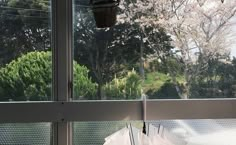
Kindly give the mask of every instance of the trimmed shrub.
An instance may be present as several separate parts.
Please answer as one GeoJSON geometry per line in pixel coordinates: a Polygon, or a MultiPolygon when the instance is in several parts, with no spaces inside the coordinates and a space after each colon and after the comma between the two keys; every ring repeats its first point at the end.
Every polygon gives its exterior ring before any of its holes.
{"type": "MultiPolygon", "coordinates": [[[[11,62],[4,67],[0,69],[0,101],[7,101],[11,100],[16,101],[28,101],[26,100],[35,101],[46,101],[51,100],[52,93],[51,95],[52,89],[52,69],[51,52],[39,52],[31,52],[24,55],[11,62]]],[[[88,75],[88,70],[87,68],[76,63],[74,63],[74,80],[75,96],[80,96],[82,95],[87,96],[91,96],[95,94],[96,90],[96,84],[92,83],[88,75]]]]}

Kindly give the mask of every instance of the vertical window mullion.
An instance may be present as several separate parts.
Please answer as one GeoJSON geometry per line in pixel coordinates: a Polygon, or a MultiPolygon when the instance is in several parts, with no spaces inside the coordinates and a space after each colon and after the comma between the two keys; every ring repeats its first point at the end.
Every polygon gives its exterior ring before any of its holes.
{"type": "Polygon", "coordinates": [[[53,92],[54,100],[57,101],[67,101],[70,99],[71,95],[71,88],[69,84],[71,83],[72,79],[72,55],[71,51],[72,45],[72,6],[71,1],[73,0],[59,0],[61,1],[52,0],[54,5],[53,12],[53,42],[53,51],[54,57],[53,62],[54,66],[53,71],[53,83],[54,87],[53,88],[53,92]]]}
{"type": "MultiPolygon", "coordinates": [[[[58,101],[65,102],[69,101],[72,95],[71,94],[72,90],[71,86],[72,76],[72,55],[71,51],[72,45],[72,0],[52,0],[52,17],[53,21],[52,24],[53,56],[53,93],[54,101],[58,101]]],[[[54,145],[72,145],[71,136],[71,123],[67,122],[64,122],[64,118],[61,114],[61,122],[53,122],[53,141],[54,145]]],[[[61,103],[61,104],[63,108],[64,103],[61,103]]]]}

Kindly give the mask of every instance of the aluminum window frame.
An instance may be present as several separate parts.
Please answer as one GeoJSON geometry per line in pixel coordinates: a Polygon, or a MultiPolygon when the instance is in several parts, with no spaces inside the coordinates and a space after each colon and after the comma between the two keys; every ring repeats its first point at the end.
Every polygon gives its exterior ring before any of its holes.
{"type": "MultiPolygon", "coordinates": [[[[1,113],[0,123],[37,122],[54,122],[61,123],[79,121],[108,121],[141,120],[143,119],[142,112],[142,101],[137,100],[135,101],[90,101],[56,102],[32,102],[0,103],[0,115],[1,113]]],[[[147,100],[147,120],[165,120],[188,119],[231,119],[236,118],[236,99],[228,99],[226,100],[223,99],[219,100],[147,100]],[[185,109],[190,108],[192,109],[185,109]]]]}
{"type": "MultiPolygon", "coordinates": [[[[52,23],[53,67],[53,91],[54,101],[44,102],[4,102],[0,103],[0,123],[18,123],[41,122],[52,122],[53,134],[53,145],[72,145],[72,133],[71,122],[76,121],[107,121],[142,120],[142,100],[126,101],[72,101],[72,62],[72,43],[73,36],[72,21],[72,0],[52,0],[52,23]]],[[[196,99],[192,100],[147,100],[147,120],[194,119],[229,119],[236,118],[236,99],[205,99],[199,100],[196,99]]]]}

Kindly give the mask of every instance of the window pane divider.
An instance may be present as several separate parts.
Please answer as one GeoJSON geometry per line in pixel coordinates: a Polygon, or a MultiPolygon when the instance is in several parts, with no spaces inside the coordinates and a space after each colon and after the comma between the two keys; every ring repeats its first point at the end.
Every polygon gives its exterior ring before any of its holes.
{"type": "Polygon", "coordinates": [[[49,103],[49,109],[56,111],[56,112],[48,114],[45,111],[45,117],[50,115],[54,116],[53,121],[53,126],[52,124],[53,132],[53,145],[72,145],[72,127],[71,123],[65,120],[63,114],[61,114],[63,107],[63,102],[69,101],[72,96],[72,89],[70,85],[72,81],[72,65],[73,67],[72,60],[72,0],[52,0],[52,16],[53,20],[52,22],[52,26],[53,58],[53,95],[54,101],[62,101],[60,102],[49,103]],[[56,108],[51,108],[53,106],[56,108]]]}
{"type": "MultiPolygon", "coordinates": [[[[1,116],[0,121],[1,123],[20,122],[56,122],[61,123],[77,121],[107,121],[142,120],[142,100],[137,100],[135,101],[89,101],[67,102],[26,102],[18,103],[0,103],[0,112],[1,116]]],[[[219,99],[215,100],[147,100],[147,120],[165,120],[188,119],[227,119],[236,118],[236,99],[219,99]]]]}

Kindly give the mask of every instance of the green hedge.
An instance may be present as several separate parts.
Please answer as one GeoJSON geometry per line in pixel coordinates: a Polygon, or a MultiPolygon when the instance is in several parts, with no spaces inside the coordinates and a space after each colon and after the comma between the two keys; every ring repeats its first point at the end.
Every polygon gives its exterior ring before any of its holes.
{"type": "MultiPolygon", "coordinates": [[[[14,60],[8,64],[4,67],[0,69],[0,101],[7,101],[11,100],[16,101],[28,101],[26,100],[35,101],[43,101],[52,100],[51,94],[52,90],[52,63],[51,52],[30,52],[14,60]]],[[[96,91],[96,84],[92,82],[88,75],[88,69],[85,67],[78,64],[74,61],[74,92],[75,96],[91,96],[95,95],[96,91]]]]}

